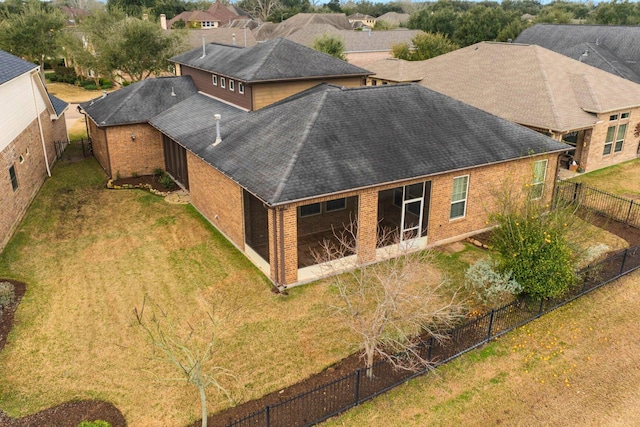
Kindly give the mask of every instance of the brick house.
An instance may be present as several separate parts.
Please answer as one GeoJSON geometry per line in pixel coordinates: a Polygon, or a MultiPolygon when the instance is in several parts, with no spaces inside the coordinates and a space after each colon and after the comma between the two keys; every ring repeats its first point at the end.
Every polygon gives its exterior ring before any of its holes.
{"type": "MultiPolygon", "coordinates": [[[[583,171],[591,171],[636,158],[640,155],[639,138],[633,135],[640,127],[640,85],[612,74],[535,45],[483,42],[420,62],[424,77],[419,84],[511,121],[541,132],[570,145],[572,158],[583,171]]],[[[388,69],[377,68],[378,73],[369,79],[391,79],[395,77],[388,69]]],[[[412,72],[416,72],[415,66],[411,66],[412,72]]]]}
{"type": "Polygon", "coordinates": [[[210,7],[205,11],[196,10],[192,11],[184,11],[174,17],[167,22],[166,27],[172,29],[174,24],[179,21],[183,21],[188,27],[205,29],[216,28],[229,24],[233,21],[242,17],[235,9],[228,7],[217,1],[212,3],[210,7]]]}
{"type": "MultiPolygon", "coordinates": [[[[393,231],[404,244],[416,249],[458,240],[486,229],[492,193],[506,178],[519,185],[532,184],[540,197],[551,197],[559,155],[567,150],[564,144],[417,85],[400,85],[373,87],[348,87],[322,83],[254,110],[209,93],[213,78],[198,79],[189,74],[168,78],[143,81],[122,89],[118,99],[112,94],[83,106],[91,121],[102,126],[110,158],[145,159],[165,163],[167,169],[190,194],[193,205],[278,286],[284,287],[313,280],[322,273],[310,251],[355,217],[358,221],[358,252],[349,257],[367,262],[381,258],[394,243],[379,241],[382,227],[393,231]],[[110,114],[147,109],[145,137],[138,137],[141,128],[108,124],[110,114]]],[[[283,69],[267,59],[260,68],[283,69]]],[[[292,73],[297,65],[288,63],[292,73]]]]}
{"type": "Polygon", "coordinates": [[[51,173],[51,168],[56,158],[55,141],[68,141],[64,112],[69,105],[49,94],[40,75],[40,67],[0,50],[0,130],[0,165],[0,250],[5,246],[40,188],[51,173]]]}

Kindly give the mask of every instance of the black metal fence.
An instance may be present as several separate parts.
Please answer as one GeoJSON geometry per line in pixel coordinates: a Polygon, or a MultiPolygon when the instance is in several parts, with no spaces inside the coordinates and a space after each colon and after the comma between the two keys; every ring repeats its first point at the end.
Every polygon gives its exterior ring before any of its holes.
{"type": "Polygon", "coordinates": [[[568,203],[575,203],[580,207],[612,219],[632,226],[636,228],[640,228],[640,203],[630,199],[626,199],[580,183],[568,181],[558,181],[556,188],[556,200],[568,203]]]}
{"type": "MultiPolygon", "coordinates": [[[[431,367],[436,367],[460,355],[537,318],[599,287],[640,268],[640,245],[616,253],[604,260],[579,271],[580,283],[561,298],[536,301],[516,301],[464,323],[450,332],[446,341],[437,341],[432,338],[422,343],[418,349],[420,356],[431,362],[431,367]]],[[[390,361],[382,360],[373,365],[374,378],[367,378],[365,369],[359,369],[337,380],[268,407],[226,425],[230,427],[240,426],[252,427],[262,426],[271,427],[292,427],[313,425],[372,398],[419,375],[426,373],[431,368],[426,368],[418,372],[397,369],[390,361]]]]}

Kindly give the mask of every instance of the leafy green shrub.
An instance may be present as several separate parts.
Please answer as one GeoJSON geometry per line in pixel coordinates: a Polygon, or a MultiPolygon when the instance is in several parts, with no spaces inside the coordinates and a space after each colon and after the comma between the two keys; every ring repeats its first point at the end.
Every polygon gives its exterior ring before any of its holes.
{"type": "Polygon", "coordinates": [[[164,172],[162,168],[157,168],[153,170],[153,174],[155,177],[159,177],[163,175],[164,172]]]}
{"type": "Polygon", "coordinates": [[[78,424],[77,427],[111,427],[111,425],[109,422],[101,420],[97,420],[93,421],[83,421],[78,424]]]}
{"type": "Polygon", "coordinates": [[[173,189],[176,185],[172,178],[166,173],[164,173],[159,177],[158,181],[164,188],[169,189],[173,189]]]}
{"type": "Polygon", "coordinates": [[[83,86],[85,90],[96,90],[99,88],[93,83],[91,84],[90,84],[83,86]]]}
{"type": "Polygon", "coordinates": [[[515,296],[521,293],[523,289],[521,285],[511,277],[511,272],[498,272],[498,267],[494,261],[487,259],[482,259],[470,266],[465,273],[465,288],[470,292],[483,304],[488,307],[497,308],[511,302],[515,296]]]}
{"type": "Polygon", "coordinates": [[[15,303],[15,296],[14,285],[9,282],[0,282],[0,316],[5,308],[15,303]]]}
{"type": "Polygon", "coordinates": [[[51,81],[53,81],[52,78],[55,78],[55,73],[53,72],[46,72],[45,75],[45,79],[47,79],[51,81]]]}
{"type": "Polygon", "coordinates": [[[123,80],[121,84],[122,84],[123,87],[125,87],[131,84],[131,83],[125,80],[123,80]]]}
{"type": "Polygon", "coordinates": [[[113,87],[114,86],[110,83],[104,83],[106,84],[102,84],[101,87],[103,89],[112,89],[113,87]]]}

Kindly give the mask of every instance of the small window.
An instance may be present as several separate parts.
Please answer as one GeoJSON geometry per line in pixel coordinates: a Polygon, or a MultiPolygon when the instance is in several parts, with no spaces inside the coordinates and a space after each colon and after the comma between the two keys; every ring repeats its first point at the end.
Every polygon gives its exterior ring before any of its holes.
{"type": "Polygon", "coordinates": [[[25,160],[23,156],[21,154],[19,157],[19,161],[21,164],[24,163],[25,160]]]}
{"type": "Polygon", "coordinates": [[[27,148],[25,149],[25,153],[28,157],[30,154],[29,148],[27,148]]]}
{"type": "Polygon", "coordinates": [[[326,212],[332,212],[346,209],[346,198],[343,198],[339,199],[333,200],[325,202],[325,206],[326,212]]]}
{"type": "Polygon", "coordinates": [[[317,215],[321,213],[321,203],[315,203],[313,204],[307,205],[299,207],[299,215],[301,218],[306,217],[317,215]]]}
{"type": "Polygon", "coordinates": [[[618,120],[618,114],[613,114],[612,116],[611,114],[609,119],[610,121],[614,121],[618,120]]]}
{"type": "Polygon", "coordinates": [[[219,85],[218,84],[218,76],[216,75],[212,75],[212,84],[215,86],[219,85]]]}
{"type": "Polygon", "coordinates": [[[466,214],[466,205],[468,188],[469,180],[469,175],[454,178],[453,182],[453,186],[451,202],[450,215],[450,219],[455,219],[464,217],[466,214]]]}
{"type": "Polygon", "coordinates": [[[541,160],[534,163],[533,174],[532,190],[530,196],[533,199],[538,199],[542,197],[544,190],[544,186],[548,161],[546,160],[541,160]]]}
{"type": "Polygon", "coordinates": [[[226,79],[223,77],[221,77],[220,80],[220,87],[222,88],[226,88],[226,79]]]}
{"type": "Polygon", "coordinates": [[[240,94],[244,94],[244,84],[242,83],[238,83],[238,91],[240,94]]]}
{"type": "Polygon", "coordinates": [[[231,91],[235,91],[235,84],[234,80],[229,80],[229,90],[231,91]]]}
{"type": "Polygon", "coordinates": [[[13,164],[9,169],[9,173],[13,191],[15,192],[18,188],[18,182],[15,167],[13,164]]]}
{"type": "Polygon", "coordinates": [[[630,113],[628,112],[624,113],[621,114],[621,119],[628,119],[630,115],[630,113]]]}
{"type": "Polygon", "coordinates": [[[372,86],[377,86],[377,80],[372,80],[372,86]]]}

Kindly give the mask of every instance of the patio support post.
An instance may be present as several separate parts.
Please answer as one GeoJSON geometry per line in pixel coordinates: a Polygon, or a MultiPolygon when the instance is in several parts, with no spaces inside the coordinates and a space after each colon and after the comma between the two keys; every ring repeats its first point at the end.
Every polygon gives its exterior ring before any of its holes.
{"type": "Polygon", "coordinates": [[[377,228],[378,223],[377,219],[378,213],[378,191],[374,189],[370,189],[359,194],[358,213],[357,255],[359,264],[367,263],[375,260],[376,256],[377,228]]]}

